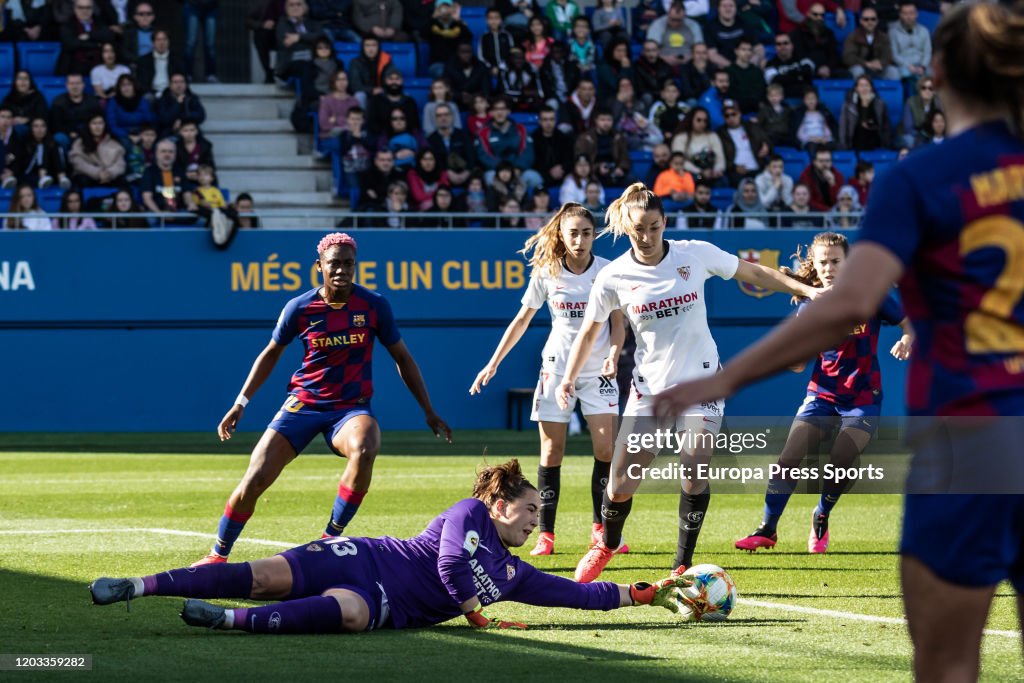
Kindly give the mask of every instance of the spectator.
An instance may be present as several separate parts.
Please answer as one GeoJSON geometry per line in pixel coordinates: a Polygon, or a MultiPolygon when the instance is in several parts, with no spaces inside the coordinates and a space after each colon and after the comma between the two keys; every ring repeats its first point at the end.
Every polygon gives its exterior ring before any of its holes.
{"type": "Polygon", "coordinates": [[[402,31],[403,17],[403,7],[400,0],[354,0],[352,7],[353,23],[360,34],[365,37],[373,36],[382,41],[404,41],[409,40],[409,36],[402,31]]]}
{"type": "Polygon", "coordinates": [[[658,126],[647,117],[647,111],[643,102],[636,98],[632,81],[627,78],[620,79],[618,91],[612,105],[612,111],[614,124],[625,136],[629,151],[643,151],[650,152],[654,146],[664,142],[665,138],[664,134],[658,126]]]}
{"type": "Polygon", "coordinates": [[[71,183],[66,173],[66,166],[63,152],[48,134],[48,126],[45,118],[39,117],[32,120],[29,127],[30,133],[24,143],[23,153],[19,155],[19,164],[17,174],[19,183],[26,184],[43,189],[48,188],[56,181],[62,189],[70,189],[71,183]]]}
{"type": "MultiPolygon", "coordinates": [[[[612,112],[606,109],[599,109],[596,114],[593,129],[585,132],[577,138],[574,150],[576,157],[585,156],[592,168],[591,174],[605,186],[624,187],[629,184],[628,180],[631,168],[631,162],[627,137],[622,131],[615,129],[615,120],[612,112]]],[[[586,187],[581,187],[581,192],[586,187]]]]}
{"type": "Polygon", "coordinates": [[[203,34],[203,53],[204,73],[208,82],[215,83],[219,82],[216,75],[216,45],[217,23],[219,15],[219,0],[183,0],[183,16],[186,34],[185,43],[185,58],[187,73],[191,79],[193,75],[196,48],[199,38],[200,28],[203,34]]]}
{"type": "Polygon", "coordinates": [[[708,56],[708,47],[703,43],[698,43],[693,46],[692,59],[682,67],[680,75],[681,91],[681,96],[688,105],[695,105],[702,94],[712,87],[712,81],[716,68],[710,62],[708,56]]]}
{"type": "Polygon", "coordinates": [[[710,19],[707,24],[706,41],[709,51],[709,58],[712,64],[721,69],[727,68],[735,59],[735,51],[741,40],[746,39],[752,46],[751,61],[757,65],[764,65],[764,48],[758,41],[754,30],[747,24],[746,17],[738,15],[736,0],[720,0],[716,18],[710,19]]]}
{"type": "Polygon", "coordinates": [[[723,152],[726,162],[726,176],[731,186],[736,186],[741,179],[754,177],[767,162],[771,151],[767,135],[757,123],[742,121],[740,111],[736,102],[732,100],[726,100],[723,106],[726,123],[717,132],[721,139],[723,152]]]}
{"type": "Polygon", "coordinates": [[[312,19],[319,22],[328,39],[332,42],[358,43],[361,37],[353,30],[352,17],[352,0],[311,0],[310,15],[312,19]]]}
{"type": "Polygon", "coordinates": [[[743,37],[738,40],[735,50],[735,60],[726,69],[730,78],[730,96],[737,101],[743,114],[756,114],[760,103],[764,100],[766,92],[764,71],[751,63],[751,57],[753,53],[753,47],[749,39],[743,37]]]}
{"type": "Polygon", "coordinates": [[[810,190],[809,204],[812,210],[822,212],[830,211],[836,203],[839,189],[844,185],[845,178],[832,164],[832,154],[830,150],[825,148],[818,148],[815,153],[813,161],[804,169],[798,181],[810,190]]]}
{"type": "Polygon", "coordinates": [[[566,177],[561,186],[559,194],[559,203],[563,205],[570,202],[582,203],[586,201],[586,185],[594,179],[592,165],[587,155],[581,154],[575,158],[571,172],[566,177]]]}
{"type": "Polygon", "coordinates": [[[169,36],[165,30],[155,30],[153,37],[153,47],[151,52],[139,58],[136,64],[135,74],[141,92],[146,95],[152,94],[157,98],[161,97],[169,85],[172,74],[177,73],[185,74],[185,65],[183,60],[171,51],[169,36]]]}
{"type": "Polygon", "coordinates": [[[618,0],[598,0],[597,6],[592,16],[594,39],[604,52],[612,42],[618,40],[624,40],[628,42],[629,36],[626,30],[627,20],[625,10],[618,0]]]}
{"type": "Polygon", "coordinates": [[[447,172],[450,184],[454,187],[462,187],[468,180],[471,172],[476,166],[474,145],[468,133],[464,130],[456,127],[459,117],[455,115],[456,110],[451,103],[439,102],[434,110],[436,128],[427,138],[427,143],[433,152],[440,168],[447,172]]]}
{"type": "Polygon", "coordinates": [[[52,9],[45,0],[22,0],[18,2],[7,2],[5,10],[5,21],[0,22],[0,41],[7,42],[14,42],[35,41],[41,38],[44,30],[52,21],[52,9]]]}
{"type": "Polygon", "coordinates": [[[853,187],[846,185],[839,190],[836,203],[825,220],[826,229],[854,229],[859,227],[861,207],[858,198],[857,192],[853,187]]]}
{"type": "Polygon", "coordinates": [[[604,188],[597,180],[592,180],[586,184],[585,195],[585,201],[581,204],[596,216],[604,215],[606,208],[606,201],[604,188]]]}
{"type": "Polygon", "coordinates": [[[711,203],[712,187],[706,180],[697,180],[694,191],[693,202],[682,209],[675,227],[687,229],[713,229],[717,221],[717,211],[711,203]]]}
{"type": "Polygon", "coordinates": [[[532,140],[523,126],[510,120],[508,104],[504,97],[498,96],[491,103],[490,115],[492,120],[482,132],[476,142],[478,159],[486,170],[485,183],[489,185],[492,181],[497,164],[504,160],[511,162],[524,182],[531,191],[541,186],[543,181],[539,173],[533,169],[534,153],[532,140]]]}
{"type": "Polygon", "coordinates": [[[278,20],[275,31],[277,54],[275,75],[282,80],[297,78],[299,82],[298,90],[304,100],[308,101],[316,98],[315,81],[316,71],[313,61],[316,42],[323,36],[320,24],[306,17],[308,9],[304,0],[285,0],[285,15],[278,20]]]}
{"type": "Polygon", "coordinates": [[[686,11],[682,0],[673,0],[665,15],[653,21],[647,31],[646,39],[657,43],[660,57],[678,73],[681,67],[691,59],[693,44],[705,42],[702,28],[697,22],[686,17],[686,11]]]}
{"type": "Polygon", "coordinates": [[[114,95],[106,107],[106,116],[112,135],[127,147],[130,146],[129,136],[140,129],[144,124],[155,124],[155,118],[148,101],[139,92],[134,78],[129,74],[122,74],[117,81],[114,95]]]}
{"type": "Polygon", "coordinates": [[[794,111],[794,127],[796,131],[796,137],[801,148],[810,151],[821,146],[830,145],[837,136],[838,127],[834,117],[828,109],[820,105],[817,91],[813,86],[809,86],[803,96],[803,104],[794,111]]]}
{"type": "Polygon", "coordinates": [[[946,134],[946,119],[943,111],[934,109],[927,115],[919,138],[916,146],[925,146],[931,144],[938,144],[944,141],[946,134]]]}
{"type": "Polygon", "coordinates": [[[539,125],[531,134],[534,150],[534,168],[543,178],[543,187],[552,187],[562,183],[573,162],[574,152],[572,139],[568,135],[557,128],[557,117],[554,108],[546,105],[539,110],[539,125]]]}
{"type": "Polygon", "coordinates": [[[96,115],[88,122],[88,131],[73,143],[69,156],[69,162],[74,181],[80,186],[110,186],[118,184],[123,178],[126,168],[124,147],[109,135],[106,122],[102,115],[96,115]]]}
{"type": "Polygon", "coordinates": [[[796,56],[801,59],[806,58],[814,63],[816,77],[824,79],[839,78],[839,56],[837,39],[832,30],[825,25],[825,7],[819,2],[815,2],[808,11],[805,19],[790,35],[793,42],[796,56]]]}
{"type": "Polygon", "coordinates": [[[325,143],[329,140],[336,139],[347,126],[347,112],[356,107],[361,107],[357,98],[349,93],[349,78],[345,71],[339,69],[335,75],[332,82],[331,91],[321,97],[318,112],[318,118],[321,142],[325,143]]]}
{"type": "Polygon", "coordinates": [[[373,147],[369,136],[365,128],[365,111],[358,107],[353,107],[346,112],[346,124],[340,135],[329,140],[332,151],[340,157],[342,169],[345,179],[346,186],[351,188],[358,187],[359,177],[369,166],[373,147]]]}
{"type": "Polygon", "coordinates": [[[234,203],[234,207],[237,217],[237,224],[240,229],[256,229],[260,227],[259,218],[254,212],[254,202],[252,197],[249,193],[243,192],[238,195],[234,203]]]}
{"type": "Polygon", "coordinates": [[[278,0],[255,0],[251,5],[246,21],[247,25],[253,33],[253,44],[264,73],[264,84],[272,84],[274,80],[270,62],[270,53],[275,49],[276,43],[275,30],[277,21],[283,12],[283,4],[278,0]]]}
{"type": "Polygon", "coordinates": [[[161,138],[176,133],[180,128],[183,121],[190,120],[199,125],[206,119],[206,112],[198,96],[192,93],[188,86],[185,73],[172,73],[168,87],[156,103],[155,114],[161,138]]]}
{"type": "Polygon", "coordinates": [[[405,111],[399,107],[393,107],[386,116],[388,123],[387,127],[378,139],[377,148],[388,148],[394,153],[395,165],[403,173],[415,165],[418,152],[425,147],[426,143],[418,131],[411,130],[410,121],[405,111]]]}
{"type": "MultiPolygon", "coordinates": [[[[769,0],[764,1],[758,0],[737,0],[738,14],[741,25],[747,28],[753,35],[754,45],[765,45],[770,43],[777,32],[778,16],[774,3],[769,0]]],[[[758,61],[758,66],[763,68],[763,54],[762,59],[758,61]]]]}
{"type": "Polygon", "coordinates": [[[792,127],[793,119],[793,109],[784,101],[784,89],[777,83],[773,83],[767,87],[766,102],[762,102],[758,110],[757,121],[768,136],[770,144],[774,147],[795,145],[795,139],[792,127]]]}
{"type": "Polygon", "coordinates": [[[685,204],[691,201],[695,192],[695,185],[693,176],[685,168],[686,157],[680,152],[671,153],[669,168],[659,174],[653,187],[653,192],[662,199],[663,205],[666,212],[673,212],[681,210],[685,204]]]}
{"type": "Polygon", "coordinates": [[[729,206],[715,226],[727,229],[762,228],[766,227],[767,216],[765,214],[766,210],[760,200],[755,182],[751,178],[742,179],[734,195],[733,203],[729,206]]]}
{"type": "Polygon", "coordinates": [[[875,170],[874,166],[871,162],[862,160],[857,162],[855,169],[855,177],[849,181],[849,186],[854,188],[857,193],[858,202],[862,207],[866,207],[871,187],[875,174],[875,170]]]}
{"type": "Polygon", "coordinates": [[[893,64],[892,46],[888,35],[879,26],[878,12],[873,8],[865,8],[859,19],[859,26],[845,39],[843,51],[843,62],[854,78],[865,75],[875,78],[899,80],[899,72],[893,64]]]}
{"type": "Polygon", "coordinates": [[[582,75],[593,79],[596,78],[596,67],[597,49],[591,37],[590,21],[584,16],[576,18],[573,22],[572,36],[569,42],[569,60],[576,64],[582,75]]]}
{"type": "Polygon", "coordinates": [[[507,214],[500,219],[498,227],[502,229],[524,229],[524,218],[518,215],[521,211],[521,203],[514,197],[506,197],[501,204],[499,209],[501,214],[507,214]]]}
{"type": "Polygon", "coordinates": [[[473,111],[473,101],[475,96],[488,97],[491,91],[491,80],[488,68],[476,58],[471,45],[460,44],[457,49],[455,55],[446,67],[445,76],[452,87],[454,99],[465,111],[473,111]]]}
{"type": "MultiPolygon", "coordinates": [[[[617,39],[604,48],[604,57],[597,67],[597,88],[599,96],[603,98],[610,97],[615,92],[619,79],[624,77],[636,81],[635,74],[630,54],[630,46],[627,40],[617,39]]],[[[564,79],[567,90],[565,96],[556,95],[559,101],[564,102],[568,95],[575,86],[575,82],[570,83],[568,79],[564,79]]],[[[542,78],[547,96],[551,97],[551,91],[544,77],[542,67],[542,78]]],[[[638,93],[648,106],[652,100],[643,97],[643,93],[638,93]]]]}
{"type": "Polygon", "coordinates": [[[509,161],[501,161],[496,168],[494,176],[487,189],[486,195],[488,211],[493,212],[499,211],[504,200],[511,197],[521,204],[525,201],[527,194],[526,184],[516,176],[515,168],[509,161]]]}
{"type": "Polygon", "coordinates": [[[368,125],[369,132],[373,135],[379,135],[385,131],[388,125],[388,115],[393,109],[398,108],[405,114],[405,128],[411,131],[419,130],[420,116],[418,105],[412,97],[404,93],[404,78],[401,72],[392,65],[386,71],[384,77],[384,91],[370,98],[367,109],[368,125]]]}
{"type": "Polygon", "coordinates": [[[533,17],[542,17],[543,13],[537,0],[497,0],[494,5],[504,19],[504,26],[511,33],[516,44],[520,44],[529,37],[528,24],[533,17]]]}
{"type": "Polygon", "coordinates": [[[116,229],[143,229],[149,227],[148,221],[136,214],[142,213],[143,209],[137,204],[130,191],[126,189],[119,189],[114,196],[112,204],[106,211],[118,215],[104,220],[104,227],[116,229]]]}
{"type": "Polygon", "coordinates": [[[104,43],[101,48],[101,62],[91,69],[90,77],[96,97],[103,103],[115,94],[115,89],[120,76],[130,74],[131,70],[127,66],[117,63],[117,54],[113,43],[104,43]]]}
{"type": "Polygon", "coordinates": [[[670,138],[682,122],[688,109],[680,101],[680,91],[678,85],[672,80],[666,80],[662,87],[659,99],[651,107],[648,117],[662,132],[666,138],[670,138]]]}
{"type": "Polygon", "coordinates": [[[551,28],[553,39],[561,41],[568,39],[575,19],[583,14],[579,7],[574,0],[551,0],[545,5],[544,14],[548,21],[551,28]]]}
{"type": "Polygon", "coordinates": [[[9,108],[12,114],[13,123],[19,135],[24,136],[28,131],[28,125],[31,120],[38,118],[48,118],[48,109],[45,97],[38,90],[30,72],[23,70],[17,70],[12,88],[8,94],[4,97],[0,105],[9,108]]]}
{"type": "Polygon", "coordinates": [[[150,53],[153,49],[155,12],[151,3],[144,0],[135,4],[131,22],[124,27],[121,44],[121,59],[128,64],[134,64],[142,57],[150,53]]]}
{"type": "Polygon", "coordinates": [[[716,129],[722,126],[725,122],[722,107],[725,100],[729,99],[729,92],[731,84],[730,77],[727,71],[717,71],[712,78],[712,87],[702,94],[699,101],[700,105],[709,112],[711,128],[716,129]]]}
{"type": "Polygon", "coordinates": [[[666,12],[662,0],[639,0],[631,10],[632,18],[633,39],[639,42],[644,41],[652,23],[666,12]]]}
{"type": "MultiPolygon", "coordinates": [[[[143,203],[146,210],[151,213],[166,214],[188,211],[195,211],[196,205],[192,194],[184,191],[184,181],[176,166],[175,145],[171,140],[164,139],[156,143],[155,162],[146,168],[141,181],[141,188],[143,203]]],[[[192,224],[191,219],[176,219],[179,223],[192,224]]],[[[158,219],[149,219],[152,225],[158,224],[158,219]]]]}
{"type": "Polygon", "coordinates": [[[567,104],[568,114],[567,118],[572,130],[578,133],[583,133],[591,127],[592,120],[597,103],[595,86],[592,80],[584,78],[579,81],[567,104]]]}
{"type": "MultiPolygon", "coordinates": [[[[472,213],[479,214],[488,212],[485,189],[482,176],[474,172],[467,183],[467,187],[465,203],[467,212],[472,213]]],[[[479,223],[475,223],[474,227],[479,227],[479,223]]]]}
{"type": "Polygon", "coordinates": [[[416,211],[427,211],[433,204],[434,193],[441,187],[450,187],[446,171],[440,167],[432,150],[428,147],[420,150],[416,158],[416,163],[414,167],[409,169],[407,173],[407,182],[409,189],[412,209],[416,211]]]}
{"type": "Polygon", "coordinates": [[[913,91],[916,81],[927,74],[930,67],[932,53],[931,46],[931,38],[927,29],[917,23],[918,11],[913,1],[906,0],[900,3],[899,12],[899,21],[891,26],[890,32],[893,60],[905,85],[905,90],[913,91]]]}
{"type": "Polygon", "coordinates": [[[726,164],[721,138],[710,129],[708,111],[699,106],[691,110],[683,123],[679,133],[674,136],[671,147],[672,151],[682,152],[686,158],[685,168],[697,178],[706,180],[716,185],[724,176],[726,164]]]}
{"type": "Polygon", "coordinates": [[[336,74],[342,70],[342,65],[336,55],[332,42],[326,37],[321,37],[315,43],[313,64],[314,68],[314,82],[313,86],[318,98],[330,92],[332,83],[336,74]]]}
{"type": "Polygon", "coordinates": [[[462,227],[462,221],[453,219],[451,214],[458,210],[454,205],[454,198],[451,189],[446,186],[439,186],[433,196],[430,207],[426,210],[432,217],[419,220],[419,228],[439,228],[462,227]]]}
{"type": "Polygon", "coordinates": [[[525,219],[525,226],[527,230],[537,231],[546,224],[550,217],[551,211],[551,194],[547,191],[539,191],[534,193],[526,207],[527,211],[536,214],[525,219]]]}
{"type": "Polygon", "coordinates": [[[409,211],[408,201],[408,188],[405,182],[401,181],[397,181],[388,186],[383,211],[389,215],[385,220],[387,227],[392,228],[402,228],[406,227],[405,218],[401,215],[409,211]]]}
{"type": "Polygon", "coordinates": [[[824,224],[823,218],[816,216],[811,216],[812,209],[809,203],[811,196],[808,186],[802,183],[797,183],[793,189],[793,198],[792,202],[777,220],[780,228],[796,228],[821,229],[824,224]]]}
{"type": "Polygon", "coordinates": [[[473,96],[470,115],[467,118],[467,127],[471,137],[475,141],[490,124],[491,119],[490,114],[490,102],[487,97],[482,94],[478,94],[473,96]]]}
{"type": "Polygon", "coordinates": [[[77,139],[87,122],[96,115],[102,115],[102,110],[95,97],[84,93],[84,81],[81,74],[68,74],[66,78],[66,92],[56,97],[52,102],[50,114],[51,127],[55,140],[65,151],[69,149],[73,141],[77,139]]]}
{"type": "Polygon", "coordinates": [[[767,167],[756,177],[755,181],[760,201],[767,211],[777,212],[786,210],[787,206],[792,203],[793,199],[792,193],[794,184],[793,179],[784,173],[784,161],[781,156],[774,154],[769,159],[767,167]]]}
{"type": "MultiPolygon", "coordinates": [[[[528,22],[528,36],[523,45],[525,57],[528,63],[536,69],[540,68],[548,55],[554,40],[548,33],[548,28],[543,19],[536,15],[528,22]]],[[[556,4],[552,0],[548,6],[556,4]]]]}
{"type": "Polygon", "coordinates": [[[17,183],[17,170],[23,166],[25,152],[21,137],[16,133],[13,121],[13,116],[9,107],[0,105],[0,153],[3,159],[2,179],[2,185],[4,189],[12,187],[17,183]]]}
{"type": "Polygon", "coordinates": [[[848,95],[841,112],[839,132],[839,141],[842,148],[860,151],[889,147],[892,127],[886,106],[882,98],[878,97],[870,78],[862,75],[855,80],[854,87],[848,95]]]}
{"type": "Polygon", "coordinates": [[[197,125],[194,121],[187,119],[182,122],[176,144],[176,162],[180,168],[184,168],[184,174],[187,181],[186,185],[194,186],[198,181],[198,171],[200,166],[208,166],[215,169],[213,146],[206,138],[202,136],[197,125]]]}
{"type": "MultiPolygon", "coordinates": [[[[581,78],[580,70],[576,63],[568,59],[568,48],[561,42],[553,44],[538,73],[539,88],[546,100],[547,105],[557,110],[569,97],[581,78]]],[[[602,63],[602,67],[606,67],[608,63],[602,63]]]]}
{"type": "Polygon", "coordinates": [[[214,169],[210,165],[202,164],[197,169],[197,183],[192,194],[193,200],[196,206],[195,212],[210,224],[214,210],[224,210],[228,208],[221,190],[217,187],[214,169]]]}
{"type": "Polygon", "coordinates": [[[137,134],[129,133],[129,144],[127,148],[126,163],[128,167],[126,181],[133,184],[141,179],[146,167],[155,162],[155,147],[157,139],[157,133],[155,127],[149,124],[143,124],[137,134]]]}
{"type": "MultiPolygon", "coordinates": [[[[437,4],[436,2],[425,2],[421,0],[400,0],[403,12],[402,29],[407,35],[408,40],[424,43],[429,36],[430,26],[437,4]]],[[[457,18],[460,13],[460,6],[456,4],[454,13],[457,18]]]]}
{"type": "Polygon", "coordinates": [[[658,175],[669,168],[671,154],[671,150],[668,144],[662,143],[655,146],[652,151],[651,164],[647,178],[642,181],[649,187],[653,188],[656,183],[658,175]]]}
{"type": "Polygon", "coordinates": [[[383,210],[387,195],[388,187],[396,182],[401,181],[403,173],[396,168],[394,154],[389,148],[377,149],[373,159],[373,165],[360,178],[359,186],[360,192],[358,211],[378,211],[383,210]]]}
{"type": "Polygon", "coordinates": [[[646,40],[643,44],[640,58],[633,64],[633,71],[636,81],[636,90],[642,99],[652,102],[657,98],[665,81],[674,78],[673,68],[660,56],[659,45],[656,41],[646,40]]]}
{"type": "Polygon", "coordinates": [[[435,0],[433,17],[430,22],[427,37],[427,43],[429,47],[429,74],[435,78],[442,76],[445,65],[450,55],[454,53],[459,44],[472,44],[473,36],[468,26],[458,18],[454,9],[453,0],[435,0]]]}
{"type": "Polygon", "coordinates": [[[808,87],[812,86],[816,73],[817,67],[811,59],[805,56],[795,57],[793,40],[788,34],[779,34],[775,39],[776,55],[766,63],[765,79],[768,84],[777,84],[782,87],[786,98],[791,99],[800,98],[808,87]]]}
{"type": "Polygon", "coordinates": [[[904,106],[901,126],[900,144],[905,147],[912,147],[916,146],[918,139],[923,133],[926,118],[934,110],[942,110],[942,106],[935,92],[934,83],[931,77],[925,76],[917,81],[917,92],[906,100],[904,106]]]}
{"type": "Polygon", "coordinates": [[[536,71],[526,62],[522,50],[514,48],[510,55],[509,68],[500,74],[499,79],[498,90],[507,100],[514,111],[521,111],[526,112],[534,110],[543,100],[536,71]]]}
{"type": "MultiPolygon", "coordinates": [[[[779,32],[789,33],[796,29],[805,19],[807,14],[810,10],[810,3],[806,0],[778,0],[779,22],[779,32]]],[[[834,12],[837,26],[844,29],[847,24],[847,18],[842,6],[832,0],[825,0],[822,9],[834,12]]],[[[863,0],[862,6],[869,4],[871,0],[863,0]]]]}
{"type": "Polygon", "coordinates": [[[73,15],[60,29],[61,54],[59,60],[59,72],[65,74],[75,73],[80,74],[88,74],[92,68],[101,62],[101,46],[105,43],[112,43],[116,39],[113,33],[94,13],[94,0],[73,0],[73,15]]]}
{"type": "Polygon", "coordinates": [[[70,189],[63,193],[58,213],[67,215],[52,219],[52,230],[95,230],[97,226],[93,218],[83,215],[83,200],[82,195],[78,190],[70,189]]]}
{"type": "Polygon", "coordinates": [[[384,75],[391,63],[391,59],[389,54],[381,50],[379,41],[376,37],[370,36],[362,39],[360,54],[352,60],[349,66],[350,86],[353,93],[360,102],[360,106],[367,108],[370,97],[383,93],[384,88],[384,75]]]}
{"type": "Polygon", "coordinates": [[[498,9],[491,7],[486,11],[486,22],[488,30],[480,39],[477,49],[477,57],[490,71],[492,77],[496,77],[507,68],[510,53],[515,44],[512,34],[502,28],[502,15],[498,9]]]}
{"type": "Polygon", "coordinates": [[[8,211],[11,216],[7,218],[6,225],[7,229],[16,230],[49,230],[53,229],[51,222],[44,211],[39,206],[35,191],[30,184],[18,185],[11,199],[8,211]]]}

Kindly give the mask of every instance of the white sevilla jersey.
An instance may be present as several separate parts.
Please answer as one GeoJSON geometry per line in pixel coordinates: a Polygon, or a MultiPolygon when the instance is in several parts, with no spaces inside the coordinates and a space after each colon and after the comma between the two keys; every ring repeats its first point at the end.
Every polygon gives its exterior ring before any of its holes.
{"type": "Polygon", "coordinates": [[[719,365],[718,349],[708,327],[704,282],[713,274],[728,280],[733,277],[738,267],[739,258],[707,242],[694,240],[666,241],[667,253],[658,265],[645,265],[636,261],[631,250],[616,259],[601,271],[594,286],[585,319],[602,322],[617,308],[624,313],[636,336],[634,385],[642,394],[654,394],[682,381],[715,373],[719,365]]]}
{"type": "MultiPolygon", "coordinates": [[[[577,276],[564,267],[558,277],[551,278],[546,271],[535,272],[532,276],[522,299],[522,304],[533,309],[538,309],[547,301],[552,321],[552,328],[542,352],[542,369],[558,376],[563,376],[571,347],[583,322],[593,286],[599,272],[611,262],[595,255],[587,270],[577,276]]],[[[579,377],[594,377],[600,375],[604,359],[608,356],[610,345],[609,325],[605,325],[594,345],[592,351],[581,372],[579,377]]]]}

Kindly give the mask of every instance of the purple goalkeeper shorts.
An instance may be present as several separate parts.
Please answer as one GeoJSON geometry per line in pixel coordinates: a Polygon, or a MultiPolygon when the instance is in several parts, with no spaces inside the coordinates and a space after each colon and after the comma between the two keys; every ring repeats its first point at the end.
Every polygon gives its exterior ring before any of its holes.
{"type": "Polygon", "coordinates": [[[366,631],[392,627],[387,596],[382,585],[378,568],[371,554],[373,550],[367,539],[359,538],[338,537],[315,541],[280,553],[289,564],[292,574],[292,590],[288,600],[319,595],[330,589],[342,589],[351,591],[361,596],[369,608],[369,619],[366,631]]]}
{"type": "Polygon", "coordinates": [[[369,404],[349,406],[336,410],[316,410],[306,405],[290,394],[268,427],[282,435],[293,448],[297,454],[303,451],[318,433],[322,434],[328,446],[338,455],[344,456],[334,448],[332,441],[336,435],[350,419],[359,415],[374,417],[369,404]]]}

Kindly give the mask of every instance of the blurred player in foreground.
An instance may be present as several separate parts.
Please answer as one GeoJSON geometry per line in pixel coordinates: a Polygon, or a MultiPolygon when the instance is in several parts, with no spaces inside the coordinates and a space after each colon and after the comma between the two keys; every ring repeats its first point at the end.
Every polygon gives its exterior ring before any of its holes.
{"type": "Polygon", "coordinates": [[[931,69],[949,123],[946,141],[914,153],[887,172],[874,187],[859,239],[831,290],[729,363],[721,373],[670,388],[655,400],[658,413],[670,415],[695,402],[726,397],[748,384],[808,358],[839,341],[853,326],[876,312],[896,280],[916,336],[907,385],[907,408],[922,430],[914,436],[914,458],[906,496],[901,545],[904,601],[914,652],[915,678],[924,681],[969,681],[978,678],[982,632],[997,585],[1007,578],[1017,591],[1019,612],[1024,610],[1024,497],[1021,493],[1024,398],[1024,60],[1024,13],[993,3],[967,3],[952,8],[936,28],[931,69]],[[937,460],[950,466],[945,495],[923,492],[914,472],[937,460]],[[980,444],[972,432],[987,436],[980,444]]]}
{"type": "Polygon", "coordinates": [[[429,427],[436,435],[451,440],[450,428],[434,411],[419,368],[401,338],[390,307],[384,297],[352,282],[356,271],[356,241],[345,233],[332,233],[322,239],[317,248],[316,270],[323,275],[324,285],[290,300],[283,310],[269,344],[256,359],[238,397],[217,428],[221,440],[230,439],[250,399],[270,375],[286,346],[296,337],[302,341],[305,352],[303,363],[290,380],[288,397],[254,449],[246,474],[228,499],[211,553],[193,566],[224,562],[254,509],[259,496],[271,486],[283,469],[320,433],[335,453],[348,459],[340,481],[337,497],[324,536],[339,536],[354,516],[370,485],[374,460],[380,447],[380,429],[369,405],[373,393],[371,363],[374,341],[379,339],[393,358],[402,379],[423,410],[429,427]]]}
{"type": "Polygon", "coordinates": [[[555,522],[560,490],[560,475],[570,417],[579,400],[591,434],[594,458],[591,480],[593,519],[591,542],[599,541],[602,533],[601,500],[609,475],[619,403],[618,386],[615,379],[619,356],[625,336],[623,317],[619,311],[612,313],[610,326],[604,325],[575,386],[576,397],[563,408],[556,403],[555,390],[561,382],[570,348],[582,322],[592,286],[599,271],[610,262],[591,253],[597,224],[591,212],[580,204],[567,203],[534,235],[527,240],[522,253],[533,251],[531,258],[532,274],[519,311],[506,330],[487,365],[479,372],[470,389],[470,395],[479,393],[495,375],[501,362],[523,336],[536,312],[547,302],[552,320],[551,330],[542,352],[542,367],[534,395],[531,420],[537,421],[540,435],[540,464],[538,468],[538,486],[541,496],[539,539],[531,555],[554,554],[555,522]]]}
{"type": "MultiPolygon", "coordinates": [[[[707,242],[693,240],[665,241],[666,220],[660,198],[641,183],[634,183],[609,206],[607,231],[616,237],[627,235],[632,248],[601,270],[592,289],[585,317],[570,353],[562,383],[557,387],[557,399],[563,408],[573,401],[577,379],[610,315],[617,310],[623,312],[636,335],[636,364],[631,389],[614,452],[612,470],[602,503],[604,534],[580,561],[574,578],[583,583],[595,580],[622,544],[622,529],[632,505],[632,497],[640,482],[631,472],[631,465],[647,466],[658,452],[629,453],[626,441],[633,436],[651,433],[655,427],[651,400],[654,394],[683,379],[713,374],[719,369],[719,352],[708,327],[704,283],[713,275],[807,298],[819,291],[772,269],[744,261],[707,242]]],[[[690,565],[711,496],[707,481],[683,480],[680,498],[677,553],[673,566],[680,573],[690,565]]],[[[679,455],[705,462],[712,454],[714,437],[721,427],[724,401],[694,403],[677,412],[678,418],[663,424],[677,434],[710,435],[712,439],[692,438],[679,455]]]]}
{"type": "Polygon", "coordinates": [[[420,535],[404,541],[390,537],[321,539],[262,560],[170,570],[143,578],[98,579],[89,587],[95,604],[105,605],[153,594],[194,598],[235,598],[285,601],[260,607],[228,609],[194,599],[186,600],[181,616],[188,625],[274,634],[355,632],[385,628],[402,629],[438,624],[462,614],[473,628],[526,628],[525,624],[492,618],[482,608],[504,600],[542,606],[605,610],[634,605],[657,605],[678,612],[674,588],[689,585],[688,578],[672,577],[655,583],[617,584],[606,582],[584,585],[542,572],[512,555],[507,549],[524,545],[538,523],[540,497],[535,487],[523,477],[517,459],[504,464],[483,469],[476,478],[472,498],[460,501],[435,518],[420,535]]]}
{"type": "MultiPolygon", "coordinates": [[[[891,292],[876,314],[856,325],[842,342],[818,355],[806,396],[793,423],[779,460],[780,467],[798,468],[808,453],[814,451],[840,426],[831,448],[829,463],[838,468],[851,467],[866,447],[877,428],[881,412],[882,386],[877,350],[881,323],[900,325],[904,333],[890,351],[899,360],[908,359],[914,337],[899,301],[891,292]]],[[[805,256],[799,248],[795,256],[801,263],[795,272],[785,267],[783,272],[811,286],[829,288],[845,262],[849,246],[846,237],[834,232],[821,232],[815,236],[805,256]]],[[[764,521],[752,534],[735,542],[736,548],[753,552],[759,548],[773,548],[777,541],[777,525],[797,484],[795,479],[784,476],[771,479],[765,497],[764,521]]],[[[849,483],[825,480],[819,502],[812,514],[811,530],[808,539],[808,553],[825,553],[829,545],[828,517],[849,483]]],[[[793,298],[799,312],[810,302],[793,298]]],[[[805,363],[791,367],[794,372],[803,372],[805,363]]]]}

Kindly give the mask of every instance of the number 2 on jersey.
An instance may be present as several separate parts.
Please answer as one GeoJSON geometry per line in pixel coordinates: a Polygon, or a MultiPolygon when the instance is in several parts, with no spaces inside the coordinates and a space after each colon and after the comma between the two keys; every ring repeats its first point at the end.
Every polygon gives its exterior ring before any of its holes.
{"type": "Polygon", "coordinates": [[[982,248],[993,247],[1003,250],[1005,257],[1005,264],[995,283],[982,297],[978,309],[968,314],[965,324],[967,350],[971,353],[1024,353],[1024,328],[1013,320],[1013,313],[1024,294],[1024,223],[1007,216],[995,215],[976,220],[965,227],[960,236],[960,255],[964,257],[982,248]]]}

